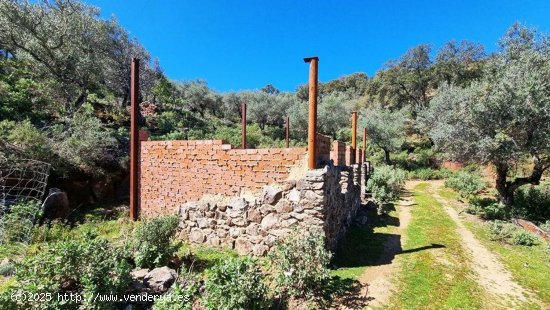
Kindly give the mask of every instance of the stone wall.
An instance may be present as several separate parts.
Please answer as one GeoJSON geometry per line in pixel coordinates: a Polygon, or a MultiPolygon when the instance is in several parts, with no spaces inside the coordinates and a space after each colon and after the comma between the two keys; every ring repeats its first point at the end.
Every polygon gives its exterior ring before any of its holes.
{"type": "Polygon", "coordinates": [[[344,235],[360,205],[360,192],[361,166],[339,167],[328,165],[324,168],[310,171],[296,181],[286,181],[276,186],[265,186],[260,194],[229,197],[223,196],[205,196],[200,201],[187,203],[180,207],[179,212],[181,232],[180,237],[193,243],[206,244],[211,246],[232,248],[242,254],[264,255],[273,245],[276,240],[287,235],[295,228],[301,226],[321,226],[325,232],[329,249],[335,250],[339,239],[344,235]]]}
{"type": "Polygon", "coordinates": [[[181,231],[180,237],[199,244],[204,243],[212,246],[232,248],[243,254],[264,255],[278,238],[284,237],[295,228],[302,226],[319,226],[324,229],[329,249],[335,250],[338,242],[345,233],[360,205],[362,196],[361,173],[363,165],[350,163],[353,157],[351,148],[338,141],[331,142],[330,137],[318,135],[316,160],[319,166],[325,168],[307,171],[307,148],[235,149],[219,140],[197,141],[142,141],[140,149],[140,216],[145,217],[167,214],[179,214],[181,231]]]}

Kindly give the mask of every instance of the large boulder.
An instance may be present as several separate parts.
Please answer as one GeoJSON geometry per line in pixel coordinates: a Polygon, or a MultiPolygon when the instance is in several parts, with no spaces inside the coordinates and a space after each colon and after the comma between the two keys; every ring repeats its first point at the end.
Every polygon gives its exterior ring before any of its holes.
{"type": "Polygon", "coordinates": [[[145,275],[144,280],[144,284],[149,288],[158,293],[163,293],[167,291],[175,281],[177,277],[177,272],[173,269],[164,266],[164,267],[155,268],[145,275]]]}
{"type": "Polygon", "coordinates": [[[44,218],[49,219],[62,219],[67,218],[70,213],[70,208],[69,201],[67,193],[57,188],[51,188],[46,199],[43,204],[44,210],[44,218]]]}

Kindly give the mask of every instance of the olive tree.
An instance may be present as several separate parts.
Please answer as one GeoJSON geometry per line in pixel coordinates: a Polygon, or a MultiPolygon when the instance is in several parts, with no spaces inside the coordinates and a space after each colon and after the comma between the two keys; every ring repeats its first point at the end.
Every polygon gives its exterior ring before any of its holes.
{"type": "Polygon", "coordinates": [[[431,93],[432,87],[432,62],[430,58],[431,47],[423,44],[407,51],[403,56],[396,60],[389,61],[386,65],[384,69],[379,71],[369,82],[366,92],[370,101],[380,102],[384,105],[394,109],[396,108],[411,107],[413,112],[424,107],[428,104],[431,93]]]}
{"type": "Polygon", "coordinates": [[[370,142],[382,149],[384,153],[385,162],[389,165],[392,163],[390,157],[390,152],[398,151],[404,142],[406,135],[405,128],[407,117],[407,111],[402,109],[403,110],[392,111],[381,106],[377,106],[370,109],[364,109],[360,112],[362,125],[367,131],[367,136],[370,142]]]}
{"type": "Polygon", "coordinates": [[[487,61],[481,79],[466,87],[447,85],[441,87],[435,97],[431,100],[429,108],[422,112],[420,123],[434,142],[436,147],[448,153],[453,159],[494,165],[496,172],[496,187],[501,202],[510,206],[513,202],[515,189],[525,184],[538,184],[543,174],[550,166],[550,71],[549,42],[548,37],[538,35],[537,32],[517,24],[512,27],[501,41],[501,50],[487,61]],[[529,176],[510,176],[512,165],[526,158],[532,158],[532,169],[529,176]]]}

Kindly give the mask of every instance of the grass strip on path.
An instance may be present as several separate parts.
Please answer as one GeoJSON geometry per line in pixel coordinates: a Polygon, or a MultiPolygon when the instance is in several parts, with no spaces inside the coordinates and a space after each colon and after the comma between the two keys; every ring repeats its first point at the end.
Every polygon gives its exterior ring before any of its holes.
{"type": "MultiPolygon", "coordinates": [[[[466,219],[464,223],[467,227],[481,243],[494,253],[496,253],[507,269],[512,273],[513,277],[519,284],[535,293],[544,304],[545,308],[550,309],[550,281],[548,280],[550,276],[550,245],[542,240],[537,244],[533,246],[529,246],[511,245],[496,241],[491,240],[489,231],[488,222],[470,220],[466,219]]],[[[458,197],[456,193],[449,189],[439,189],[439,195],[448,200],[456,201],[458,197]]],[[[456,202],[452,204],[456,207],[456,202]]]]}
{"type": "Polygon", "coordinates": [[[421,183],[414,188],[413,195],[416,205],[412,205],[412,219],[406,231],[406,243],[403,247],[403,251],[398,255],[402,268],[401,272],[398,277],[398,289],[390,305],[389,309],[482,309],[486,297],[484,291],[474,279],[469,267],[469,258],[461,244],[461,239],[456,230],[456,225],[443,209],[441,205],[428,193],[429,183],[421,183]]]}

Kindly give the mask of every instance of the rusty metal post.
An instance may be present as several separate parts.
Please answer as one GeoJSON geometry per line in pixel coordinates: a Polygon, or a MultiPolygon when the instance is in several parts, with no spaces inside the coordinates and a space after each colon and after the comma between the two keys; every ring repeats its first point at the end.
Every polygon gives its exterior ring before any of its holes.
{"type": "Polygon", "coordinates": [[[285,142],[286,148],[289,148],[289,137],[290,127],[289,118],[287,115],[285,125],[285,138],[286,144],[285,142]]]}
{"type": "Polygon", "coordinates": [[[246,103],[242,103],[241,107],[242,121],[242,142],[241,140],[242,149],[246,149],[247,148],[246,143],[246,115],[247,105],[246,103]]]}
{"type": "Polygon", "coordinates": [[[305,63],[310,63],[309,76],[309,109],[308,132],[308,168],[311,170],[316,168],[316,139],[317,117],[317,104],[318,82],[318,57],[309,57],[304,59],[305,63]]]}
{"type": "Polygon", "coordinates": [[[367,161],[366,160],[366,156],[367,144],[366,145],[367,129],[365,128],[363,128],[363,158],[363,162],[367,161]]]}
{"type": "Polygon", "coordinates": [[[355,111],[353,112],[352,113],[352,134],[351,132],[352,154],[353,158],[351,161],[352,164],[356,164],[358,159],[356,158],[357,142],[357,112],[355,111]]]}
{"type": "Polygon", "coordinates": [[[139,165],[138,159],[139,153],[139,126],[138,122],[139,112],[139,104],[138,100],[139,92],[139,59],[133,57],[131,68],[131,118],[130,141],[130,205],[129,207],[130,219],[134,221],[138,219],[138,201],[139,189],[138,185],[139,179],[139,171],[138,173],[139,165]]]}

